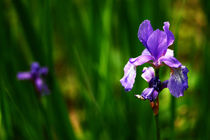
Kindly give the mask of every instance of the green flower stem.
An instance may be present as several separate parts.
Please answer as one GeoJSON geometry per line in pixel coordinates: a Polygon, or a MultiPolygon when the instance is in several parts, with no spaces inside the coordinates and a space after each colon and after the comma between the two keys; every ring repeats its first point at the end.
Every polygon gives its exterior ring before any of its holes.
{"type": "Polygon", "coordinates": [[[156,139],[159,140],[160,140],[160,134],[159,121],[159,115],[157,115],[159,114],[155,115],[155,119],[156,127],[156,139]]]}

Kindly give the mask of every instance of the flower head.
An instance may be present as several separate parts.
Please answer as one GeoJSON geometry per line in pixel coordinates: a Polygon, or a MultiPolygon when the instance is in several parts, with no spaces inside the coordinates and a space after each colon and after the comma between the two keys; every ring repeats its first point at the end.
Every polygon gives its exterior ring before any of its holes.
{"type": "MultiPolygon", "coordinates": [[[[136,73],[136,67],[141,65],[145,63],[150,63],[157,70],[160,66],[165,65],[169,67],[172,69],[172,73],[170,78],[168,81],[164,81],[161,85],[159,78],[155,77],[154,74],[154,70],[152,67],[145,69],[142,75],[144,76],[142,76],[149,84],[149,88],[146,88],[143,92],[141,96],[141,98],[152,100],[154,100],[157,96],[160,91],[159,87],[161,86],[159,85],[166,87],[167,85],[169,89],[173,96],[178,97],[183,95],[184,89],[185,91],[188,87],[187,77],[188,69],[179,62],[174,56],[173,50],[167,48],[174,43],[174,37],[173,33],[169,30],[170,25],[169,22],[164,22],[163,31],[159,30],[160,29],[153,30],[149,20],[145,20],[140,24],[138,32],[138,37],[140,41],[144,46],[145,48],[141,54],[141,55],[135,58],[130,58],[124,68],[124,75],[122,79],[120,81],[121,83],[124,87],[126,91],[130,91],[132,88],[135,81],[136,73]]],[[[140,97],[139,95],[136,96],[140,97]]]]}
{"type": "Polygon", "coordinates": [[[17,78],[20,80],[31,80],[35,86],[37,91],[41,93],[42,95],[50,93],[49,92],[49,90],[45,82],[43,81],[42,76],[46,76],[48,72],[48,68],[46,67],[40,67],[39,63],[35,62],[34,61],[31,65],[31,70],[28,72],[20,72],[17,74],[17,78]]]}

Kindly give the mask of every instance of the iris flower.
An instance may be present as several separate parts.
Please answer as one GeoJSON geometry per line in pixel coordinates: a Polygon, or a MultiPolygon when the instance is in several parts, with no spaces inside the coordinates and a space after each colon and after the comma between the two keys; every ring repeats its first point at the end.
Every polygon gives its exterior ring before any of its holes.
{"type": "MultiPolygon", "coordinates": [[[[174,43],[174,37],[173,33],[169,30],[170,25],[169,22],[164,22],[163,31],[156,29],[154,32],[149,20],[144,20],[140,25],[138,32],[138,37],[140,41],[144,46],[145,48],[140,56],[139,56],[135,58],[130,58],[124,68],[124,75],[122,79],[120,81],[121,83],[124,87],[126,91],[130,91],[133,87],[134,81],[135,83],[136,71],[136,67],[141,65],[145,63],[150,63],[156,69],[163,65],[169,66],[172,71],[171,76],[168,82],[169,89],[175,97],[183,96],[183,91],[187,89],[188,85],[187,81],[187,77],[188,69],[179,62],[174,56],[173,50],[167,48],[174,43]]],[[[155,92],[155,90],[149,89],[145,89],[145,92],[155,92]]]]}
{"type": "Polygon", "coordinates": [[[31,70],[28,72],[20,72],[17,74],[17,78],[20,80],[31,80],[35,86],[36,90],[40,93],[42,94],[40,95],[48,94],[49,92],[49,90],[46,84],[42,78],[42,77],[47,75],[48,71],[48,68],[46,67],[40,67],[39,63],[35,62],[34,61],[31,65],[31,70]]]}

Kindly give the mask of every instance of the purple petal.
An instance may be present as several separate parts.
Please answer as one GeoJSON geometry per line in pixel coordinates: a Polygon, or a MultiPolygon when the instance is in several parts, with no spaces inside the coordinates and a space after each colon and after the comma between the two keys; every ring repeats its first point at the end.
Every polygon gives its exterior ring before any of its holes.
{"type": "Polygon", "coordinates": [[[39,71],[40,75],[47,75],[48,71],[48,68],[46,67],[42,67],[42,69],[41,67],[39,71]]]}
{"type": "Polygon", "coordinates": [[[143,71],[141,72],[143,72],[141,76],[142,76],[143,80],[144,79],[149,83],[151,79],[155,77],[155,72],[153,68],[154,67],[147,67],[149,68],[144,67],[143,71]]]}
{"type": "Polygon", "coordinates": [[[163,82],[162,81],[162,85],[161,90],[165,88],[167,88],[168,82],[168,80],[167,80],[163,82]]]}
{"type": "Polygon", "coordinates": [[[37,78],[35,81],[35,85],[38,91],[41,92],[43,87],[44,82],[43,81],[41,78],[37,78]]]}
{"type": "Polygon", "coordinates": [[[162,56],[159,60],[160,63],[164,62],[165,64],[172,68],[177,68],[181,66],[181,63],[174,57],[168,56],[170,57],[166,56],[162,56]]]}
{"type": "Polygon", "coordinates": [[[164,56],[171,57],[175,56],[174,55],[174,51],[170,49],[167,49],[167,50],[164,56]]]}
{"type": "Polygon", "coordinates": [[[33,62],[31,65],[31,72],[34,76],[39,74],[38,73],[38,72],[40,68],[40,66],[38,62],[33,62]]]}
{"type": "Polygon", "coordinates": [[[17,75],[18,80],[29,80],[33,77],[31,77],[31,73],[29,72],[19,72],[17,75]]]}
{"type": "Polygon", "coordinates": [[[147,100],[153,101],[157,98],[158,94],[159,93],[155,90],[153,89],[155,88],[148,88],[144,89],[144,90],[141,95],[144,99],[149,99],[147,100]]]}
{"type": "Polygon", "coordinates": [[[31,65],[31,69],[39,69],[40,67],[39,63],[37,62],[33,62],[31,65]]]}
{"type": "Polygon", "coordinates": [[[124,70],[124,75],[122,79],[120,81],[122,85],[125,89],[126,91],[130,91],[133,87],[134,81],[135,83],[136,71],[136,66],[134,65],[128,61],[129,62],[125,65],[124,70]]]}
{"type": "Polygon", "coordinates": [[[136,66],[139,66],[151,60],[154,60],[153,56],[149,55],[141,55],[135,58],[131,58],[130,57],[129,62],[136,66]]]}
{"type": "Polygon", "coordinates": [[[46,84],[47,83],[43,83],[45,82],[40,78],[37,78],[35,81],[35,85],[37,90],[42,94],[40,95],[44,95],[49,94],[49,90],[46,84]]]}
{"type": "Polygon", "coordinates": [[[185,66],[181,66],[181,67],[177,69],[175,68],[173,69],[173,73],[172,73],[168,82],[168,86],[169,90],[173,96],[178,97],[182,96],[184,95],[184,91],[188,88],[188,79],[187,74],[189,71],[185,66]]]}
{"type": "Polygon", "coordinates": [[[149,51],[147,50],[149,49],[145,49],[142,51],[142,55],[151,55],[149,51]]]}
{"type": "Polygon", "coordinates": [[[175,39],[173,34],[169,29],[170,25],[169,22],[164,22],[163,30],[164,28],[164,30],[167,35],[167,46],[168,46],[172,45],[175,39]]]}
{"type": "Polygon", "coordinates": [[[149,20],[145,20],[140,24],[138,32],[138,37],[140,41],[141,43],[142,41],[142,43],[146,48],[147,46],[147,41],[149,37],[153,31],[153,29],[151,25],[149,20]]]}
{"type": "Polygon", "coordinates": [[[163,31],[161,31],[158,29],[154,31],[149,37],[147,41],[147,43],[148,49],[152,56],[155,56],[153,57],[157,60],[167,49],[168,48],[167,43],[167,34],[163,31]]]}

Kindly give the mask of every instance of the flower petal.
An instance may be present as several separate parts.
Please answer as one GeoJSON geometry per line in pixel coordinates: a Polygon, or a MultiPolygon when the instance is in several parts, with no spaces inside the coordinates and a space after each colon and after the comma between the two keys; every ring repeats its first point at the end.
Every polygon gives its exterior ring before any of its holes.
{"type": "Polygon", "coordinates": [[[38,91],[41,92],[43,87],[44,82],[43,81],[41,78],[36,78],[34,82],[35,82],[35,85],[38,91]]]}
{"type": "Polygon", "coordinates": [[[159,58],[159,63],[162,63],[163,62],[167,65],[172,68],[177,68],[181,66],[181,64],[175,57],[167,56],[163,56],[159,58]]]}
{"type": "Polygon", "coordinates": [[[38,62],[33,62],[31,65],[31,73],[33,76],[38,75],[38,72],[40,68],[40,66],[38,62]]]}
{"type": "Polygon", "coordinates": [[[39,69],[40,76],[41,75],[47,75],[48,72],[48,68],[47,67],[43,67],[39,69]]]}
{"type": "Polygon", "coordinates": [[[151,55],[149,51],[147,50],[149,49],[145,49],[142,51],[142,55],[151,55]]]}
{"type": "Polygon", "coordinates": [[[147,67],[149,68],[145,67],[144,67],[143,71],[141,72],[143,72],[141,76],[143,76],[141,77],[149,83],[151,79],[155,77],[155,72],[153,68],[154,67],[147,67]]]}
{"type": "Polygon", "coordinates": [[[150,55],[141,55],[135,58],[130,58],[129,61],[130,63],[136,66],[139,66],[151,60],[154,60],[154,57],[150,55]]]}
{"type": "Polygon", "coordinates": [[[141,43],[142,41],[142,43],[146,48],[147,46],[147,41],[149,37],[153,31],[153,29],[151,25],[149,20],[145,20],[140,24],[138,32],[138,37],[140,41],[141,43]]]}
{"type": "Polygon", "coordinates": [[[29,80],[33,77],[31,77],[31,73],[29,72],[19,72],[17,75],[18,80],[29,80]]]}
{"type": "Polygon", "coordinates": [[[164,56],[171,57],[169,56],[173,57],[174,55],[174,51],[170,49],[167,49],[167,50],[164,56]]]}
{"type": "Polygon", "coordinates": [[[167,46],[168,46],[172,45],[175,39],[173,34],[169,29],[170,25],[169,22],[164,22],[163,30],[164,28],[164,30],[167,35],[167,46]]]}
{"type": "Polygon", "coordinates": [[[35,81],[35,86],[37,90],[42,94],[40,95],[44,95],[49,94],[49,90],[46,84],[41,78],[39,78],[35,79],[34,83],[35,81]]]}
{"type": "Polygon", "coordinates": [[[148,88],[144,89],[144,90],[141,95],[144,99],[149,99],[147,100],[153,101],[157,98],[158,94],[159,93],[155,90],[153,89],[155,88],[148,88]]]}
{"type": "Polygon", "coordinates": [[[167,43],[167,34],[163,31],[161,31],[158,29],[154,31],[149,37],[147,41],[147,43],[148,49],[152,56],[155,56],[153,57],[157,60],[167,49],[168,48],[167,43]]]}
{"type": "Polygon", "coordinates": [[[187,74],[189,71],[185,66],[181,66],[181,67],[177,69],[175,68],[174,68],[167,85],[172,95],[176,97],[179,97],[184,95],[184,91],[188,88],[188,79],[187,74]]]}
{"type": "Polygon", "coordinates": [[[134,81],[135,83],[136,71],[136,66],[128,61],[129,62],[125,65],[124,70],[124,75],[122,79],[120,81],[122,85],[125,89],[126,91],[130,91],[133,87],[134,81]]]}

